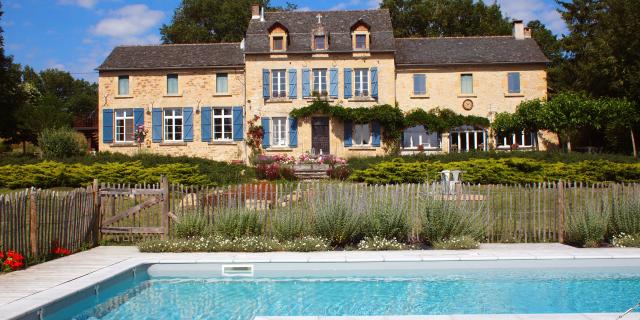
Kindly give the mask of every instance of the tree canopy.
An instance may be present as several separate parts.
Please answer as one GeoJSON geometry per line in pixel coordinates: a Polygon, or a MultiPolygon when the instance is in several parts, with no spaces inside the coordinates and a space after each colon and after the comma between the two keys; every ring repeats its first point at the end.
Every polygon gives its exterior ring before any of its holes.
{"type": "Polygon", "coordinates": [[[239,42],[244,37],[251,15],[251,5],[256,4],[263,6],[268,10],[297,10],[296,4],[288,3],[283,7],[270,6],[270,0],[183,0],[175,11],[171,22],[162,26],[160,30],[163,43],[205,43],[228,42],[239,42]]]}

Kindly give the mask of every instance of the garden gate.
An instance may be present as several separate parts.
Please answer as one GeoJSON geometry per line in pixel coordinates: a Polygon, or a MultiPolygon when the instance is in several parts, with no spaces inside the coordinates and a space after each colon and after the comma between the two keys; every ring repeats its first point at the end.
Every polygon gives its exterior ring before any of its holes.
{"type": "Polygon", "coordinates": [[[155,237],[159,236],[163,238],[168,234],[170,219],[176,219],[175,215],[170,212],[170,203],[169,186],[167,178],[163,176],[159,184],[129,186],[108,184],[100,186],[97,204],[100,212],[100,224],[96,226],[102,236],[106,235],[115,240],[134,239],[146,237],[155,237]]]}

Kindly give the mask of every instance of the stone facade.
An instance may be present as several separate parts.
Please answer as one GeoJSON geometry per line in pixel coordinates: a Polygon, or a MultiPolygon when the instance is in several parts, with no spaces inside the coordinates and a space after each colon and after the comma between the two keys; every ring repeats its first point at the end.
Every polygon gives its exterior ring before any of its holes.
{"type": "MultiPolygon", "coordinates": [[[[327,97],[330,103],[350,107],[368,107],[379,104],[398,105],[405,113],[417,108],[428,110],[438,107],[448,108],[460,114],[492,118],[497,112],[513,112],[521,101],[538,98],[545,99],[547,95],[545,56],[522,58],[532,47],[540,51],[528,32],[514,32],[520,39],[509,37],[473,38],[457,50],[458,41],[424,42],[405,41],[396,49],[387,40],[394,42],[387,11],[374,10],[341,14],[333,23],[331,19],[332,12],[304,13],[273,13],[274,17],[253,15],[247,35],[248,47],[238,44],[117,47],[99,69],[100,150],[133,154],[141,150],[159,154],[194,156],[223,161],[248,161],[249,151],[245,143],[247,120],[257,116],[264,119],[287,118],[292,110],[306,105],[314,99],[303,95],[303,70],[311,71],[309,85],[313,88],[313,69],[326,69],[329,82],[329,70],[337,70],[337,94],[327,97]],[[137,110],[135,121],[150,131],[142,146],[131,142],[122,143],[115,140],[115,113],[121,109],[137,110]],[[161,109],[184,108],[189,110],[189,124],[190,136],[175,142],[164,141],[165,119],[159,117],[161,109]],[[220,141],[211,134],[213,123],[208,112],[212,107],[233,109],[233,138],[226,136],[220,141]],[[516,52],[500,57],[478,52],[478,59],[471,61],[465,56],[476,44],[482,50],[491,50],[495,43],[516,52]],[[354,98],[356,69],[367,69],[369,95],[365,97],[354,98]],[[285,97],[272,97],[272,70],[284,70],[285,97]],[[426,79],[426,94],[414,95],[414,74],[422,74],[426,79]],[[461,93],[461,74],[471,74],[473,79],[473,94],[461,93]],[[216,74],[228,74],[228,92],[216,93],[216,74]],[[129,95],[118,96],[118,76],[128,76],[129,95]],[[168,74],[178,74],[178,94],[168,94],[168,74]],[[509,93],[509,73],[518,73],[520,92],[509,93]],[[352,21],[351,38],[341,30],[350,26],[335,25],[351,16],[361,17],[352,21]],[[273,35],[268,32],[277,32],[277,37],[283,37],[285,50],[273,51],[273,35]],[[366,34],[366,49],[356,49],[355,33],[366,34]],[[287,34],[294,27],[298,28],[311,23],[311,38],[293,29],[293,37],[287,34]],[[351,96],[345,93],[345,70],[351,70],[351,96]],[[317,35],[326,35],[322,50],[316,50],[314,42],[317,35]],[[295,97],[291,98],[291,72],[295,70],[295,97]],[[372,96],[374,68],[377,75],[377,97],[372,96]],[[447,49],[452,54],[429,54],[447,49]],[[465,63],[456,63],[455,59],[467,59],[465,63]],[[269,84],[264,87],[265,71],[269,84]],[[371,23],[378,23],[385,28],[377,28],[371,23]],[[335,41],[327,36],[336,34],[335,41]],[[485,59],[508,62],[496,63],[485,59]],[[436,49],[422,49],[426,45],[436,49]],[[141,61],[130,61],[129,56],[141,61]],[[289,45],[296,50],[287,51],[289,45]]],[[[380,146],[373,144],[374,124],[370,125],[372,139],[368,146],[345,145],[345,123],[338,119],[329,119],[329,153],[344,157],[372,156],[385,154],[384,142],[380,146]]],[[[466,133],[444,133],[438,137],[438,147],[426,152],[447,152],[469,142],[469,138],[482,139],[482,149],[497,145],[491,131],[482,129],[466,133]]],[[[268,154],[284,154],[296,155],[313,150],[312,117],[297,120],[296,145],[269,146],[264,150],[268,154]]],[[[552,135],[537,133],[538,148],[544,149],[556,141],[552,135]]],[[[515,29],[523,28],[521,24],[515,23],[515,29]]],[[[287,124],[287,135],[293,134],[287,124]]],[[[417,152],[408,147],[406,153],[417,152]]]]}

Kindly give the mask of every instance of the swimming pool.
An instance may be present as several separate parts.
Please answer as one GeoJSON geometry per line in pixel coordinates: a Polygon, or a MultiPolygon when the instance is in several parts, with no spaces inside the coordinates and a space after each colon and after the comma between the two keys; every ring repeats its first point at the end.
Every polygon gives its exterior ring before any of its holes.
{"type": "Polygon", "coordinates": [[[590,313],[621,313],[637,303],[640,297],[640,261],[633,259],[618,261],[600,259],[577,261],[488,261],[395,263],[391,262],[359,263],[266,263],[244,264],[152,264],[142,265],[96,285],[43,309],[43,319],[239,319],[252,319],[256,316],[331,316],[479,314],[590,313]]]}

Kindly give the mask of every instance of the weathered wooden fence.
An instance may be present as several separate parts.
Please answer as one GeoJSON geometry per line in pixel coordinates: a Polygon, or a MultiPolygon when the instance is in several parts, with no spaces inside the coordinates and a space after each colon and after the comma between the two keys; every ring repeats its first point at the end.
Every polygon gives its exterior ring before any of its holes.
{"type": "Polygon", "coordinates": [[[443,201],[458,206],[473,219],[484,225],[486,242],[563,242],[565,219],[578,208],[595,205],[612,209],[623,200],[640,198],[640,184],[615,184],[543,183],[524,185],[482,185],[460,184],[451,189],[439,183],[375,186],[347,183],[317,182],[283,183],[262,182],[222,187],[204,187],[171,185],[163,178],[161,183],[149,185],[123,185],[103,184],[68,192],[54,191],[26,190],[0,195],[0,250],[12,249],[36,255],[46,254],[55,240],[68,249],[77,250],[84,244],[96,244],[100,238],[117,241],[136,241],[142,238],[167,236],[173,223],[188,214],[202,215],[212,222],[221,215],[239,209],[258,212],[267,222],[275,215],[299,212],[309,216],[322,207],[338,203],[366,215],[376,207],[387,206],[404,213],[412,226],[409,237],[416,240],[419,230],[421,213],[430,202],[443,201]]]}

